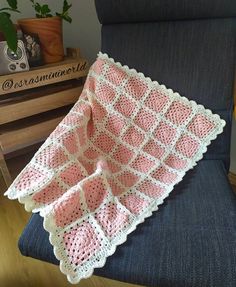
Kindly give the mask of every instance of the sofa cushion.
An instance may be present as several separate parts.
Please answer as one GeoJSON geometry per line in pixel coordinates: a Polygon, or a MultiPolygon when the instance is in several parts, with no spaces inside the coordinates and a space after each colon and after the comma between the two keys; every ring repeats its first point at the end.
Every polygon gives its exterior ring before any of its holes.
{"type": "Polygon", "coordinates": [[[125,23],[119,24],[103,25],[102,32],[102,51],[108,54],[118,61],[143,72],[148,77],[177,91],[183,96],[202,104],[225,119],[227,123],[223,133],[212,144],[205,156],[208,159],[224,159],[228,165],[229,160],[232,105],[233,81],[234,80],[236,41],[236,27],[234,19],[207,19],[205,20],[177,21],[171,21],[140,23],[125,23]]]}
{"type": "MultiPolygon", "coordinates": [[[[116,253],[107,259],[106,265],[102,268],[95,270],[95,274],[114,279],[150,286],[166,287],[170,286],[209,287],[236,286],[236,224],[236,197],[229,184],[223,162],[215,160],[205,160],[200,162],[197,167],[187,173],[183,181],[179,183],[163,205],[149,218],[132,233],[124,244],[118,247],[116,253]]],[[[48,239],[48,233],[43,229],[42,218],[36,213],[31,218],[19,241],[19,247],[23,255],[29,256],[53,263],[58,264],[48,239]]]]}
{"type": "Polygon", "coordinates": [[[96,0],[97,11],[100,22],[104,24],[117,23],[123,23],[161,21],[171,20],[190,19],[213,18],[232,17],[236,16],[236,2],[232,0],[191,0],[115,0],[96,0]]]}

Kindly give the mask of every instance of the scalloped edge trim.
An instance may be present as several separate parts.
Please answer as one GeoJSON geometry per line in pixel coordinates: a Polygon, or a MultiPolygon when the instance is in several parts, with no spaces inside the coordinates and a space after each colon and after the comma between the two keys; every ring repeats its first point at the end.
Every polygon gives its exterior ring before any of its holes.
{"type": "MultiPolygon", "coordinates": [[[[140,78],[149,83],[165,89],[169,91],[171,94],[176,95],[182,99],[186,100],[194,105],[197,105],[199,109],[204,109],[204,112],[213,117],[219,122],[219,129],[213,132],[210,139],[204,143],[201,154],[193,161],[191,165],[182,175],[172,188],[173,189],[167,189],[166,193],[162,197],[158,199],[153,201],[149,208],[144,211],[138,218],[139,219],[133,221],[131,226],[116,243],[116,245],[113,245],[111,249],[108,249],[107,256],[103,258],[103,260],[93,266],[87,274],[82,277],[80,276],[71,276],[68,272],[65,266],[65,263],[59,252],[60,246],[55,245],[53,244],[55,236],[54,237],[53,231],[54,231],[50,216],[48,217],[44,214],[41,213],[39,209],[33,209],[32,212],[35,213],[39,212],[40,216],[43,217],[43,226],[46,231],[49,232],[49,240],[53,247],[53,251],[55,256],[60,262],[59,267],[62,273],[66,275],[69,282],[73,284],[78,284],[81,279],[86,279],[90,277],[93,273],[95,268],[101,268],[105,265],[107,258],[115,253],[117,246],[121,245],[127,240],[127,236],[135,230],[139,224],[144,222],[146,218],[152,216],[153,212],[157,211],[159,207],[169,195],[171,191],[173,191],[175,185],[181,181],[185,175],[188,170],[193,169],[194,166],[196,166],[197,162],[203,158],[203,156],[211,142],[216,139],[219,134],[221,134],[226,123],[218,114],[213,114],[210,109],[206,109],[203,105],[199,104],[192,100],[190,100],[176,92],[175,93],[172,89],[168,89],[165,85],[161,84],[161,85],[156,81],[152,81],[150,77],[146,77],[143,73],[135,71],[137,69],[130,69],[127,65],[123,65],[119,62],[115,62],[113,58],[111,58],[106,54],[99,52],[97,59],[103,59],[109,61],[123,70],[128,74],[134,76],[139,75],[140,78]]],[[[29,198],[21,197],[17,197],[18,201],[25,206],[26,211],[29,211],[29,204],[33,202],[29,198]]],[[[11,199],[6,192],[4,195],[8,196],[9,199],[11,199]]]]}
{"type": "Polygon", "coordinates": [[[189,99],[184,96],[180,95],[179,93],[174,91],[170,88],[167,88],[164,84],[160,84],[158,81],[154,80],[153,80],[149,77],[145,76],[144,73],[140,72],[139,72],[134,68],[130,68],[126,65],[122,65],[120,62],[116,61],[112,58],[107,55],[109,54],[103,53],[101,51],[96,55],[98,56],[97,59],[102,59],[108,61],[117,66],[129,75],[132,76],[137,76],[137,75],[143,80],[158,87],[158,88],[162,88],[166,90],[172,94],[170,95],[174,95],[179,97],[182,99],[186,100],[194,105],[198,106],[198,108],[202,109],[213,117],[214,117],[221,121],[223,126],[223,128],[226,124],[225,120],[221,119],[219,115],[214,113],[209,109],[205,108],[205,106],[201,104],[198,104],[196,101],[192,100],[189,99]]]}
{"type": "MultiPolygon", "coordinates": [[[[127,236],[135,230],[136,230],[138,225],[144,222],[146,218],[148,218],[152,216],[153,212],[157,211],[159,207],[159,205],[163,204],[165,198],[167,198],[170,193],[173,189],[166,193],[160,198],[158,200],[154,201],[152,205],[153,207],[152,209],[148,209],[144,212],[142,214],[138,219],[139,220],[132,222],[136,224],[131,225],[131,226],[121,239],[117,241],[117,244],[112,246],[112,249],[108,249],[108,251],[107,256],[103,258],[103,260],[96,264],[94,266],[85,276],[81,277],[77,276],[72,278],[68,273],[66,269],[64,260],[63,260],[58,251],[59,247],[53,244],[55,236],[54,236],[52,227],[51,229],[50,227],[50,223],[48,225],[47,218],[43,217],[44,218],[43,225],[44,229],[49,233],[49,240],[51,244],[53,247],[53,251],[55,256],[60,262],[60,263],[59,267],[62,273],[67,276],[67,280],[72,284],[77,284],[83,279],[87,279],[93,275],[95,267],[96,268],[101,268],[105,266],[107,258],[113,255],[115,252],[118,246],[122,244],[127,241],[127,236]]],[[[49,221],[50,222],[50,218],[49,221]]]]}

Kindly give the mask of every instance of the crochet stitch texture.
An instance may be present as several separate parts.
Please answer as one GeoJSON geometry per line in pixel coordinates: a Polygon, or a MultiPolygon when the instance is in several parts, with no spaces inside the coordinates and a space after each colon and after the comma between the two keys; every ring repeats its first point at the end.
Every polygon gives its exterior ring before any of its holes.
{"type": "Polygon", "coordinates": [[[136,71],[116,62],[105,54],[99,53],[97,60],[90,69],[83,91],[78,101],[37,152],[31,161],[18,176],[6,193],[10,199],[17,199],[24,204],[27,211],[38,212],[44,217],[44,227],[50,234],[50,241],[54,248],[55,255],[60,261],[60,268],[71,283],[78,283],[81,279],[91,276],[95,268],[104,266],[107,257],[115,252],[116,246],[125,242],[128,234],[155,211],[189,169],[193,168],[207,150],[207,146],[222,132],[225,123],[219,116],[165,87],[136,71]]]}

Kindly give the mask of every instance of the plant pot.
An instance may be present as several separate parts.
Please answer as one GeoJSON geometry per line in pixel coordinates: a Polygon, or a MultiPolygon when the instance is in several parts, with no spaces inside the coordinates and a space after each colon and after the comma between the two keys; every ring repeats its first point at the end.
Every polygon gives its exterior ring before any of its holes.
{"type": "Polygon", "coordinates": [[[39,38],[41,45],[42,52],[44,63],[52,63],[61,61],[64,57],[64,52],[62,32],[62,19],[59,17],[50,17],[48,18],[32,18],[22,19],[18,20],[18,24],[19,24],[24,34],[37,34],[39,38]]]}

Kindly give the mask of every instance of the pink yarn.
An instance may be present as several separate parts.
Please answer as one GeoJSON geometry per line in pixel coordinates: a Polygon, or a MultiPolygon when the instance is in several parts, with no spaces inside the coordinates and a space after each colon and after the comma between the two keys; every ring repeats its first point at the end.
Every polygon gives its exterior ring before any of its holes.
{"type": "Polygon", "coordinates": [[[35,202],[45,204],[49,204],[53,202],[62,196],[65,191],[56,181],[52,181],[48,186],[37,193],[32,196],[34,197],[32,197],[35,202]]]}
{"type": "Polygon", "coordinates": [[[129,210],[134,214],[138,214],[148,205],[148,201],[141,198],[136,195],[132,194],[129,194],[124,197],[120,199],[121,203],[129,210]]]}
{"type": "Polygon", "coordinates": [[[63,243],[65,247],[67,253],[70,258],[70,263],[74,265],[74,267],[79,266],[77,265],[82,264],[91,257],[101,248],[99,238],[97,237],[92,225],[88,223],[83,223],[79,226],[73,227],[71,231],[66,232],[63,236],[63,243]]]}
{"type": "Polygon", "coordinates": [[[129,223],[129,217],[127,213],[123,212],[120,210],[118,208],[115,204],[111,204],[107,206],[105,206],[97,213],[95,218],[96,218],[103,228],[106,234],[110,238],[111,238],[117,234],[120,230],[129,223]]]}
{"type": "Polygon", "coordinates": [[[103,266],[107,257],[114,253],[116,246],[124,242],[128,234],[158,207],[182,178],[186,172],[196,164],[212,140],[223,130],[224,122],[218,116],[167,88],[116,62],[101,53],[90,70],[84,88],[79,100],[52,133],[27,166],[17,178],[6,193],[11,198],[18,198],[26,205],[26,209],[41,213],[44,218],[44,226],[50,233],[50,240],[54,247],[55,256],[61,261],[61,268],[71,283],[78,283],[81,278],[86,278],[92,274],[94,268],[103,266]]]}

